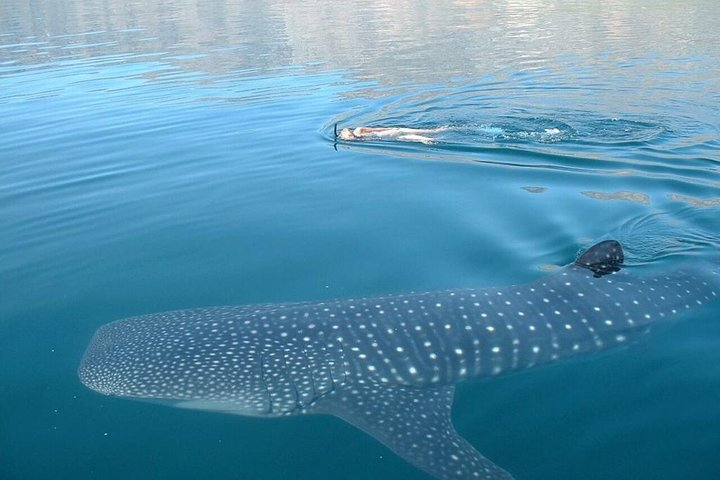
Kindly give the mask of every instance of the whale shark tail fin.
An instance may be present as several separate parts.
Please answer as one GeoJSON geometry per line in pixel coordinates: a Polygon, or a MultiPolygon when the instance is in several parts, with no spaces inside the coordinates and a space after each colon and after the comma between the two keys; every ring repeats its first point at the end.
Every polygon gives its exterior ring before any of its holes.
{"type": "Polygon", "coordinates": [[[574,263],[576,266],[588,269],[592,271],[595,277],[601,277],[608,274],[617,272],[621,269],[624,259],[624,254],[621,244],[615,240],[605,240],[594,245],[584,252],[574,263]]]}

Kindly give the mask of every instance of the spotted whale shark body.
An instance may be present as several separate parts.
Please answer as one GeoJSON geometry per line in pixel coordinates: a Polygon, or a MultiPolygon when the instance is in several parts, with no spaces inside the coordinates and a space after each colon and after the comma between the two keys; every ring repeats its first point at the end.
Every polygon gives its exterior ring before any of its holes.
{"type": "Polygon", "coordinates": [[[483,456],[455,432],[450,416],[455,384],[463,380],[499,375],[622,344],[647,330],[650,324],[716,300],[720,294],[720,274],[717,268],[679,270],[658,276],[638,277],[621,268],[624,256],[620,244],[611,240],[594,245],[575,262],[533,283],[515,286],[472,289],[308,303],[273,304],[195,309],[147,315],[115,321],[98,329],[79,367],[79,377],[86,386],[103,394],[158,401],[181,407],[263,417],[303,414],[330,414],[340,417],[379,440],[404,459],[439,479],[512,479],[510,475],[483,456]]]}

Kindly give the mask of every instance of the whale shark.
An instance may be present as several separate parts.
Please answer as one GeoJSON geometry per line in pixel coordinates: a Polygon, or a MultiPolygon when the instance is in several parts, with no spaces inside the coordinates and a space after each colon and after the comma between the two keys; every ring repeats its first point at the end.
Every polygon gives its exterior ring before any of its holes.
{"type": "Polygon", "coordinates": [[[178,407],[260,417],[318,414],[335,415],[374,437],[405,460],[440,480],[508,480],[514,477],[480,453],[454,430],[451,414],[455,385],[461,381],[507,374],[628,343],[648,330],[653,323],[667,320],[717,300],[720,290],[720,269],[715,265],[679,269],[659,274],[637,275],[624,265],[623,247],[616,240],[607,240],[590,247],[572,263],[528,284],[311,302],[201,308],[143,315],[115,321],[97,329],[77,369],[82,384],[105,395],[158,402],[178,407]]]}

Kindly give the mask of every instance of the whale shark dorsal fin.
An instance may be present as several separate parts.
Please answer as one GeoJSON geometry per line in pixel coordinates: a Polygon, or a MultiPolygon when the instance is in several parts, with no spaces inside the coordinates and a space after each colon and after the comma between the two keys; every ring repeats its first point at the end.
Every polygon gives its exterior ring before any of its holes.
{"type": "Polygon", "coordinates": [[[310,409],[314,413],[325,413],[339,417],[372,436],[408,462],[442,480],[464,480],[468,479],[491,480],[513,480],[509,474],[483,456],[454,430],[450,416],[454,390],[454,385],[422,388],[373,384],[346,386],[322,398],[310,409]]]}
{"type": "Polygon", "coordinates": [[[591,270],[595,277],[600,277],[620,270],[624,260],[624,254],[621,244],[615,240],[605,240],[594,245],[584,252],[574,263],[574,265],[591,270]]]}

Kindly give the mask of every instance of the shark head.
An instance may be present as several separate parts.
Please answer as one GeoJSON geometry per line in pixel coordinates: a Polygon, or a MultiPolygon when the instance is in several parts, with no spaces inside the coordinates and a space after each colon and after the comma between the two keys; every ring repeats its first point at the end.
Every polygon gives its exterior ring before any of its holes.
{"type": "Polygon", "coordinates": [[[184,311],[179,317],[175,312],[135,317],[113,322],[99,328],[94,335],[79,365],[78,376],[85,386],[102,394],[167,404],[179,407],[221,411],[244,415],[257,416],[267,415],[269,409],[267,387],[263,379],[256,346],[236,332],[234,319],[223,319],[234,324],[220,326],[223,309],[211,309],[215,314],[208,316],[206,311],[184,311]]]}

